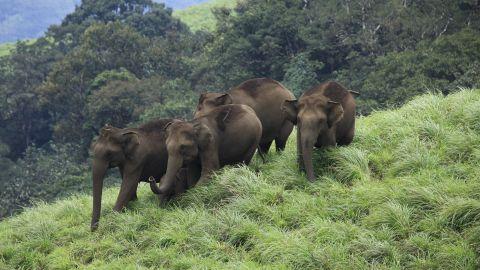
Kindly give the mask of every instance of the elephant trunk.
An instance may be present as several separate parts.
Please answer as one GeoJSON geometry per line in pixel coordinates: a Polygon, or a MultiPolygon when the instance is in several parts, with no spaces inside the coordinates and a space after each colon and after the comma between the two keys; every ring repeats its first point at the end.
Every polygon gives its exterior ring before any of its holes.
{"type": "Polygon", "coordinates": [[[304,166],[308,180],[313,182],[315,179],[315,177],[313,169],[312,156],[314,143],[314,139],[310,138],[313,136],[308,136],[306,132],[300,132],[301,155],[304,166]]]}
{"type": "Polygon", "coordinates": [[[98,160],[94,160],[92,167],[93,192],[93,205],[91,225],[91,231],[95,231],[98,227],[100,217],[101,209],[102,192],[103,186],[103,182],[106,172],[108,168],[108,163],[104,161],[98,160]]]}
{"type": "Polygon", "coordinates": [[[160,191],[158,186],[157,185],[156,179],[153,176],[148,179],[150,185],[151,191],[155,194],[160,194],[160,191]]]}
{"type": "Polygon", "coordinates": [[[162,178],[160,182],[160,187],[154,192],[160,195],[166,195],[171,192],[173,186],[174,186],[176,179],[177,174],[181,168],[183,164],[183,159],[180,157],[169,157],[168,160],[167,169],[166,173],[162,178]]]}
{"type": "Polygon", "coordinates": [[[302,138],[300,128],[298,125],[296,129],[297,131],[297,164],[300,171],[304,171],[305,169],[303,161],[302,145],[301,136],[302,138]]]}

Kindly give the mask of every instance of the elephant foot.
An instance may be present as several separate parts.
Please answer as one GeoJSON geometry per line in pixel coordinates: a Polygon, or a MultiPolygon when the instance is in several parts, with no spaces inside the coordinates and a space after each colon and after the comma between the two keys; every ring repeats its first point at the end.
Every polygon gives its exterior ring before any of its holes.
{"type": "Polygon", "coordinates": [[[95,232],[98,228],[99,227],[99,223],[97,221],[96,223],[92,223],[91,226],[90,230],[92,231],[90,232],[95,232]]]}
{"type": "Polygon", "coordinates": [[[119,213],[123,212],[126,208],[125,206],[119,207],[120,206],[115,206],[113,209],[113,211],[119,213]]]}

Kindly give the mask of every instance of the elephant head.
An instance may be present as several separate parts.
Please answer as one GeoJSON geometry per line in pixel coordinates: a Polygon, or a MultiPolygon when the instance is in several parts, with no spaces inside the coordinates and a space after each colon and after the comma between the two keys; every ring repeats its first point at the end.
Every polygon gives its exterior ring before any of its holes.
{"type": "Polygon", "coordinates": [[[205,115],[212,111],[215,108],[224,105],[232,104],[233,100],[230,94],[226,93],[202,93],[200,96],[196,110],[194,116],[195,119],[205,115]]]}
{"type": "Polygon", "coordinates": [[[98,140],[92,144],[93,159],[92,168],[93,190],[93,207],[91,225],[91,229],[94,230],[98,227],[99,218],[100,218],[103,182],[107,169],[117,167],[122,168],[126,160],[133,156],[137,147],[139,144],[139,136],[137,132],[126,129],[120,129],[107,125],[101,130],[98,140]]]}
{"type": "Polygon", "coordinates": [[[167,171],[162,179],[158,192],[161,194],[167,194],[173,186],[180,170],[185,167],[196,166],[200,163],[202,168],[202,172],[199,182],[203,182],[207,177],[209,172],[214,169],[218,168],[218,154],[214,152],[216,148],[213,141],[213,136],[209,127],[197,120],[188,122],[178,121],[167,124],[166,129],[167,134],[166,143],[168,155],[167,171]]]}
{"type": "Polygon", "coordinates": [[[282,110],[285,114],[287,119],[297,126],[297,141],[298,161],[300,166],[306,170],[307,178],[312,182],[315,178],[313,171],[312,156],[313,147],[319,142],[322,146],[335,145],[336,141],[335,134],[335,126],[343,117],[343,108],[341,104],[330,100],[326,97],[322,95],[312,95],[300,98],[300,100],[288,100],[283,103],[282,110]]]}

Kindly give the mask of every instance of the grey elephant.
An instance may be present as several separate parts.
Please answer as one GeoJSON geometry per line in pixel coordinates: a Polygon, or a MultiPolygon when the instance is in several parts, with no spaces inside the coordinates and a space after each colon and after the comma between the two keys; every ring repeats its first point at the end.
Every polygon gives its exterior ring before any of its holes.
{"type": "Polygon", "coordinates": [[[178,171],[182,168],[195,171],[200,168],[201,172],[198,184],[207,182],[213,172],[226,165],[230,165],[242,163],[249,164],[259,144],[262,132],[262,127],[260,121],[253,110],[249,107],[245,105],[232,104],[218,107],[214,109],[209,113],[191,121],[175,121],[168,125],[166,142],[168,154],[168,164],[166,173],[160,184],[160,188],[152,182],[152,188],[157,189],[160,199],[164,199],[163,195],[174,185],[178,171]]]}
{"type": "Polygon", "coordinates": [[[204,93],[200,96],[195,115],[195,119],[210,112],[217,107],[229,104],[243,104],[252,108],[255,112],[262,124],[262,137],[259,146],[260,154],[267,153],[274,139],[277,151],[284,150],[288,138],[293,129],[293,124],[287,120],[281,110],[281,106],[284,100],[290,100],[295,98],[293,94],[280,83],[270,78],[256,78],[244,82],[225,93],[204,93]]]}
{"type": "MultiPolygon", "coordinates": [[[[118,167],[122,178],[121,188],[114,207],[114,211],[120,211],[131,201],[137,199],[136,191],[140,181],[148,181],[154,179],[158,182],[166,172],[168,156],[165,140],[166,138],[165,126],[173,121],[173,119],[159,119],[142,125],[137,128],[132,128],[122,129],[107,125],[102,129],[98,138],[92,145],[93,158],[92,167],[93,189],[93,205],[91,225],[91,231],[97,230],[100,217],[103,182],[106,173],[108,169],[118,167]]],[[[188,188],[194,185],[198,177],[189,174],[185,171],[180,171],[175,177],[177,178],[176,185],[169,190],[164,192],[170,196],[183,192],[188,188]]]]}
{"type": "Polygon", "coordinates": [[[314,171],[313,173],[312,155],[313,147],[325,147],[339,145],[347,145],[351,143],[354,137],[355,131],[355,110],[356,106],[354,96],[358,95],[358,92],[348,90],[337,82],[326,82],[315,87],[307,91],[297,100],[286,100],[282,106],[282,110],[290,121],[297,126],[297,142],[298,162],[300,167],[306,171],[307,177],[310,181],[315,181],[314,171]]]}

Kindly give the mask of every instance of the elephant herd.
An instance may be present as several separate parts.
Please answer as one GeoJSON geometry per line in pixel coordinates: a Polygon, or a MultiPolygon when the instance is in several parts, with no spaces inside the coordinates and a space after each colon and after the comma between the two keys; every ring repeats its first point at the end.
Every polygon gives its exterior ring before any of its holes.
{"type": "Polygon", "coordinates": [[[326,82],[306,91],[297,101],[293,94],[277,81],[266,78],[257,78],[245,82],[225,93],[204,93],[200,96],[193,120],[187,121],[172,119],[161,119],[152,121],[135,128],[122,129],[107,125],[101,129],[99,136],[92,145],[93,159],[92,169],[93,185],[93,205],[91,231],[97,230],[100,217],[103,180],[108,169],[118,167],[122,178],[121,188],[114,207],[114,211],[120,211],[131,201],[137,199],[137,188],[140,181],[149,182],[151,190],[164,202],[196,185],[207,182],[213,172],[225,166],[242,163],[248,165],[257,149],[262,161],[274,140],[277,152],[283,150],[295,124],[297,128],[297,147],[299,167],[306,172],[307,178],[311,181],[315,180],[312,158],[313,147],[323,147],[339,145],[348,145],[353,140],[355,128],[355,97],[358,93],[347,89],[336,82],[326,82]]]}

